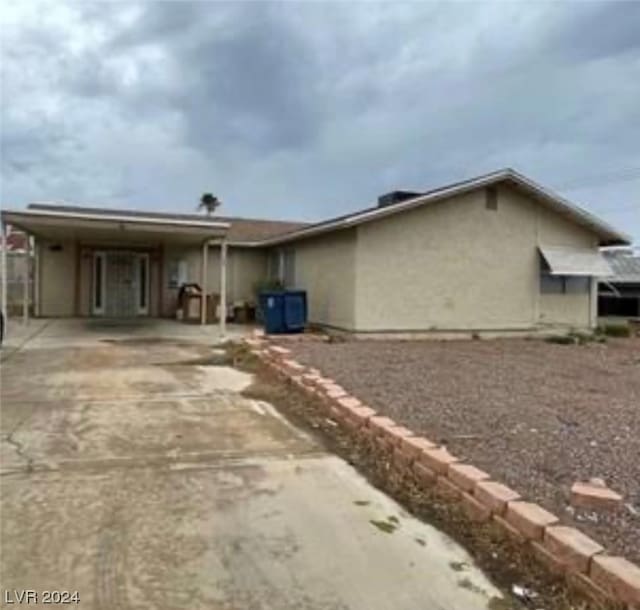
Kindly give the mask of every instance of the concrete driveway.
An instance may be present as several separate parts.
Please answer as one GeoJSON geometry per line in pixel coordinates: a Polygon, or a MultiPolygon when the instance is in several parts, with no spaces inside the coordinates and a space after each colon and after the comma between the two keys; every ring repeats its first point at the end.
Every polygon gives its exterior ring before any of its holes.
{"type": "Polygon", "coordinates": [[[274,406],[244,398],[239,392],[251,382],[250,375],[216,364],[214,351],[196,336],[176,336],[176,327],[153,336],[117,332],[106,336],[81,323],[54,322],[6,356],[2,366],[1,593],[3,602],[20,590],[48,590],[78,591],[82,609],[330,610],[475,609],[493,607],[499,594],[462,549],[445,535],[407,515],[396,503],[375,489],[338,457],[325,453],[315,441],[280,417],[274,406]]]}

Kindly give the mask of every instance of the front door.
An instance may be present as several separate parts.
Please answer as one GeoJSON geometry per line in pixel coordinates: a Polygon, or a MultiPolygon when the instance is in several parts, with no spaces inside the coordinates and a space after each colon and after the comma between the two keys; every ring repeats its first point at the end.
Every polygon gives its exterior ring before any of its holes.
{"type": "Polygon", "coordinates": [[[93,314],[103,316],[115,318],[127,318],[148,314],[149,275],[148,270],[149,259],[148,254],[123,251],[108,251],[94,253],[93,304],[93,314]]]}

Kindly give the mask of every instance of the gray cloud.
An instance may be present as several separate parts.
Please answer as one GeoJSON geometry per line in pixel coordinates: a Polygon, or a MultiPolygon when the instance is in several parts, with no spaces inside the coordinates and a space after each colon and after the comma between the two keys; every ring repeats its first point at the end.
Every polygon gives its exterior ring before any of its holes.
{"type": "Polygon", "coordinates": [[[370,203],[378,193],[394,187],[425,188],[509,165],[552,187],[574,184],[565,194],[640,237],[640,180],[611,181],[610,172],[640,166],[640,37],[640,4],[629,2],[459,4],[217,3],[177,2],[62,4],[54,11],[16,10],[3,25],[5,59],[2,145],[3,201],[20,204],[32,199],[59,198],[121,206],[190,210],[202,190],[213,190],[223,198],[227,213],[295,218],[322,218],[370,203]]]}

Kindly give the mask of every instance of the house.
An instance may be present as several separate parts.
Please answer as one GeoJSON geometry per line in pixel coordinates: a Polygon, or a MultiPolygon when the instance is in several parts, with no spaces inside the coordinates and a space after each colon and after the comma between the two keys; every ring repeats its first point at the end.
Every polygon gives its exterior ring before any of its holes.
{"type": "Polygon", "coordinates": [[[423,193],[396,191],[383,196],[374,207],[314,224],[291,223],[34,204],[22,211],[3,211],[2,219],[35,237],[36,256],[35,313],[40,316],[174,316],[179,286],[185,282],[199,282],[206,291],[220,294],[222,308],[235,301],[254,300],[255,284],[270,278],[308,292],[310,323],[365,335],[456,331],[497,333],[560,328],[590,328],[596,324],[598,279],[611,273],[599,247],[630,244],[627,236],[513,170],[507,169],[423,193]]]}
{"type": "Polygon", "coordinates": [[[602,317],[620,317],[629,319],[640,320],[640,256],[634,254],[633,249],[614,249],[603,253],[612,271],[612,275],[599,282],[598,308],[598,315],[602,317]]]}

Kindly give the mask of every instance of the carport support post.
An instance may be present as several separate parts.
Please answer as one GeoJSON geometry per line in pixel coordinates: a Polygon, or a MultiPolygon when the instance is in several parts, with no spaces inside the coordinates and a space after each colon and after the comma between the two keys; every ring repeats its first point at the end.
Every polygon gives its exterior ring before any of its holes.
{"type": "Polygon", "coordinates": [[[23,324],[28,326],[29,318],[29,287],[30,265],[30,236],[25,234],[24,260],[23,279],[23,324]]]}
{"type": "Polygon", "coordinates": [[[227,243],[225,239],[223,239],[220,245],[220,325],[220,332],[221,338],[224,338],[226,331],[226,318],[227,314],[226,307],[226,294],[227,248],[227,243]]]}
{"type": "Polygon", "coordinates": [[[5,223],[0,220],[1,252],[0,272],[1,276],[1,306],[2,310],[1,314],[4,318],[4,334],[7,334],[8,319],[7,304],[7,231],[5,223]]]}
{"type": "Polygon", "coordinates": [[[208,265],[208,240],[205,240],[203,244],[202,256],[201,279],[202,288],[201,299],[201,323],[202,325],[206,324],[207,314],[207,295],[208,289],[207,285],[208,265]]]}

